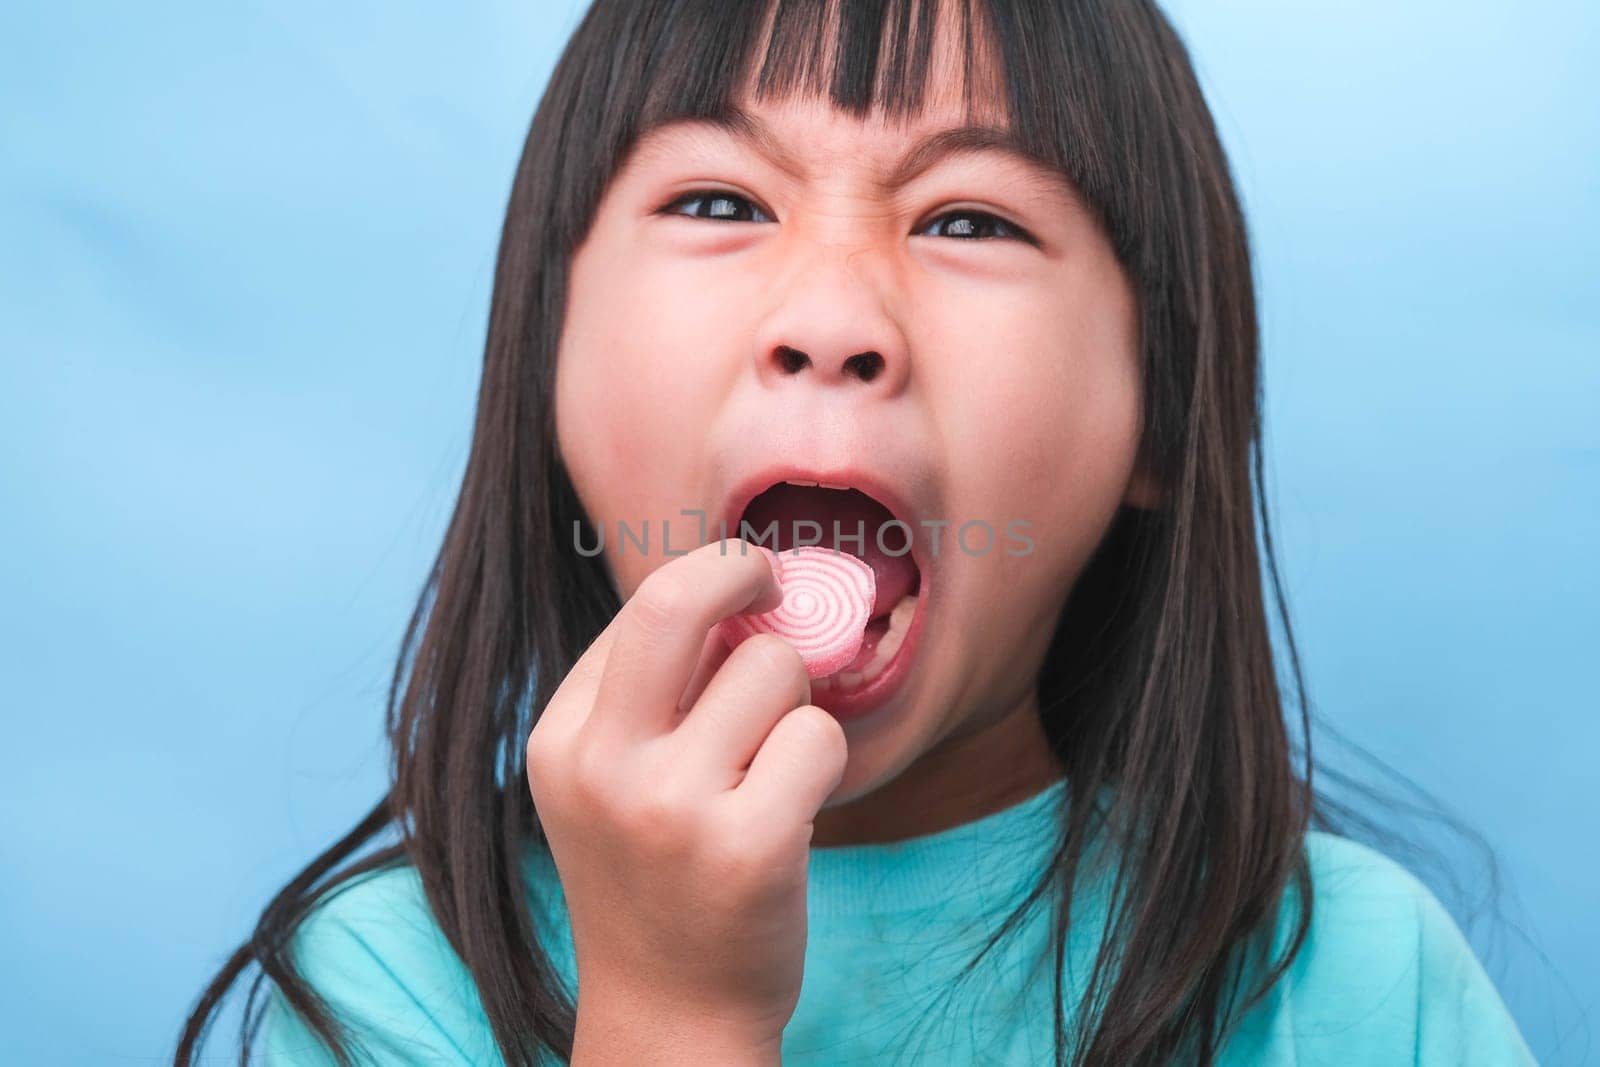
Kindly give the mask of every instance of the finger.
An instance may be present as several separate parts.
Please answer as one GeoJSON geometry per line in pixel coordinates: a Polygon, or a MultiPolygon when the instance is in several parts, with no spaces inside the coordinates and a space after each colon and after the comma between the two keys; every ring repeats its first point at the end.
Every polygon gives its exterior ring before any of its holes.
{"type": "Polygon", "coordinates": [[[843,777],[849,751],[843,727],[825,709],[807,703],[789,712],[776,723],[756,754],[742,782],[732,791],[751,818],[774,825],[792,825],[796,822],[811,822],[843,777]]]}
{"type": "Polygon", "coordinates": [[[611,736],[656,736],[672,728],[679,702],[694,672],[712,627],[725,618],[742,612],[770,610],[782,602],[778,581],[764,555],[739,538],[730,538],[703,545],[661,566],[648,575],[618,613],[619,629],[609,651],[586,727],[611,736]]]}
{"type": "Polygon", "coordinates": [[[592,706],[610,649],[620,628],[620,611],[587,647],[567,673],[554,695],[540,714],[539,721],[547,736],[562,735],[567,736],[581,724],[592,706]]]}
{"type": "Polygon", "coordinates": [[[720,791],[736,786],[780,718],[811,699],[810,681],[799,653],[784,640],[771,634],[758,633],[740,643],[710,680],[682,723],[672,732],[673,764],[696,781],[710,783],[720,791]]]}
{"type": "Polygon", "coordinates": [[[731,649],[726,639],[714,628],[708,632],[697,666],[678,704],[679,718],[686,715],[699,699],[707,684],[731,654],[731,649]]]}

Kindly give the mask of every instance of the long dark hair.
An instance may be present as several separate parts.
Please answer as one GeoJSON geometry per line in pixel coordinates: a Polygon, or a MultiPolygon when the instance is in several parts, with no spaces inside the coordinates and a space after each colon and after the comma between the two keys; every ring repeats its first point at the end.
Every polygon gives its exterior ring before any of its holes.
{"type": "MultiPolygon", "coordinates": [[[[1212,1059],[1232,1023],[1274,983],[1301,948],[1313,913],[1305,832],[1374,829],[1350,808],[1312,789],[1311,710],[1274,557],[1262,469],[1258,328],[1247,230],[1226,157],[1182,41],[1150,0],[956,0],[968,56],[986,46],[1003,72],[1011,123],[1035,152],[1074,182],[1137,292],[1142,332],[1144,461],[1166,491],[1160,510],[1123,510],[1071,593],[1038,684],[1044,727],[1069,783],[1060,847],[1024,907],[1054,903],[1057,1062],[1117,1066],[1212,1059]],[[1115,918],[1075,1020],[1067,1020],[1061,992],[1062,949],[1076,869],[1094,835],[1111,832],[1120,846],[1115,918]],[[1263,584],[1264,555],[1299,710],[1292,722],[1282,701],[1263,584]],[[1291,944],[1276,962],[1259,957],[1291,886],[1302,901],[1291,944]]],[[[661,121],[725,115],[767,31],[757,91],[823,93],[852,115],[913,113],[923,95],[938,4],[877,0],[776,0],[775,6],[707,0],[597,0],[573,35],[537,108],[515,176],[499,247],[473,441],[458,501],[404,639],[387,698],[392,786],[364,819],[283,889],[198,1000],[179,1040],[175,1063],[187,1066],[223,996],[251,961],[260,966],[246,1006],[241,1063],[254,1036],[250,1010],[266,977],[344,1061],[342,1029],[293,968],[286,948],[299,920],[332,888],[379,866],[414,864],[436,920],[471,974],[506,1063],[570,1057],[575,1013],[535,935],[519,854],[528,842],[545,847],[524,775],[524,746],[534,721],[581,652],[621,606],[599,559],[581,557],[563,534],[585,517],[555,446],[552,384],[572,257],[591,225],[601,194],[639,136],[661,121]],[[834,77],[822,85],[819,40],[836,24],[834,77]],[[387,829],[399,840],[352,859],[387,829]]]]}

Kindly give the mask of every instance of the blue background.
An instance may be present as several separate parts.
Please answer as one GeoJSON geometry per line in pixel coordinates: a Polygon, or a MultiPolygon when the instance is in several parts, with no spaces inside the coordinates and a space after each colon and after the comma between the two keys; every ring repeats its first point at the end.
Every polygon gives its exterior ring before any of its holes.
{"type": "MultiPolygon", "coordinates": [[[[13,0],[0,7],[0,679],[10,770],[0,777],[0,1041],[11,1064],[153,1062],[169,1054],[189,1003],[275,891],[368,808],[383,789],[382,700],[404,622],[444,528],[467,452],[498,227],[516,153],[579,4],[99,4],[13,0]]],[[[1600,5],[1572,0],[1527,6],[1438,0],[1190,3],[1169,7],[1189,41],[1229,147],[1249,213],[1261,282],[1271,494],[1294,614],[1319,708],[1339,728],[1452,804],[1498,848],[1509,876],[1508,914],[1537,947],[1482,927],[1468,931],[1542,1060],[1583,1063],[1592,1039],[1579,1014],[1600,999],[1600,861],[1594,852],[1600,428],[1600,120],[1600,5]]],[[[231,1013],[210,1049],[219,1064],[231,1049],[231,1013]]]]}

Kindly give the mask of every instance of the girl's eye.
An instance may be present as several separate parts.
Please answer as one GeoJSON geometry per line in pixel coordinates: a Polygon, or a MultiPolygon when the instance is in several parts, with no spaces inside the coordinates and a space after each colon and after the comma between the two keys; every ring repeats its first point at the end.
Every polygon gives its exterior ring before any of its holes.
{"type": "Polygon", "coordinates": [[[681,215],[685,213],[673,209],[683,206],[690,206],[695,209],[690,213],[690,217],[715,219],[727,221],[772,221],[746,198],[731,193],[709,190],[692,192],[676,199],[661,209],[662,214],[681,215]],[[741,207],[747,208],[761,218],[742,218],[741,207]]]}
{"type": "MultiPolygon", "coordinates": [[[[706,190],[690,192],[660,209],[663,214],[729,221],[773,221],[746,198],[733,193],[706,190]],[[682,207],[690,207],[690,212],[675,210],[682,207]]],[[[1028,240],[1024,231],[1003,219],[991,214],[974,210],[957,210],[938,216],[924,227],[920,234],[941,223],[950,223],[940,235],[957,237],[963,240],[1012,239],[1028,240]]]]}
{"type": "Polygon", "coordinates": [[[937,217],[925,229],[953,219],[952,225],[945,227],[945,235],[970,240],[1007,239],[1026,239],[1023,231],[1003,219],[988,213],[972,210],[956,210],[937,217]]]}

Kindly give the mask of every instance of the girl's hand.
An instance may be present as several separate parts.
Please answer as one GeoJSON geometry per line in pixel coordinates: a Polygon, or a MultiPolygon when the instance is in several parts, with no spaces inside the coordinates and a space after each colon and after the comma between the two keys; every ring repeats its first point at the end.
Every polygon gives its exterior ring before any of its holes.
{"type": "Polygon", "coordinates": [[[701,546],[653,571],[569,672],[536,724],[526,745],[529,786],[565,891],[579,974],[577,1048],[640,1053],[635,1062],[665,1062],[666,1047],[677,1044],[715,1062],[776,1061],[783,1031],[799,999],[806,936],[806,876],[814,815],[842,778],[847,754],[844,731],[827,711],[810,704],[810,682],[798,653],[778,636],[758,633],[729,653],[713,626],[729,615],[778,607],[781,590],[764,554],[736,538],[701,546]]]}

